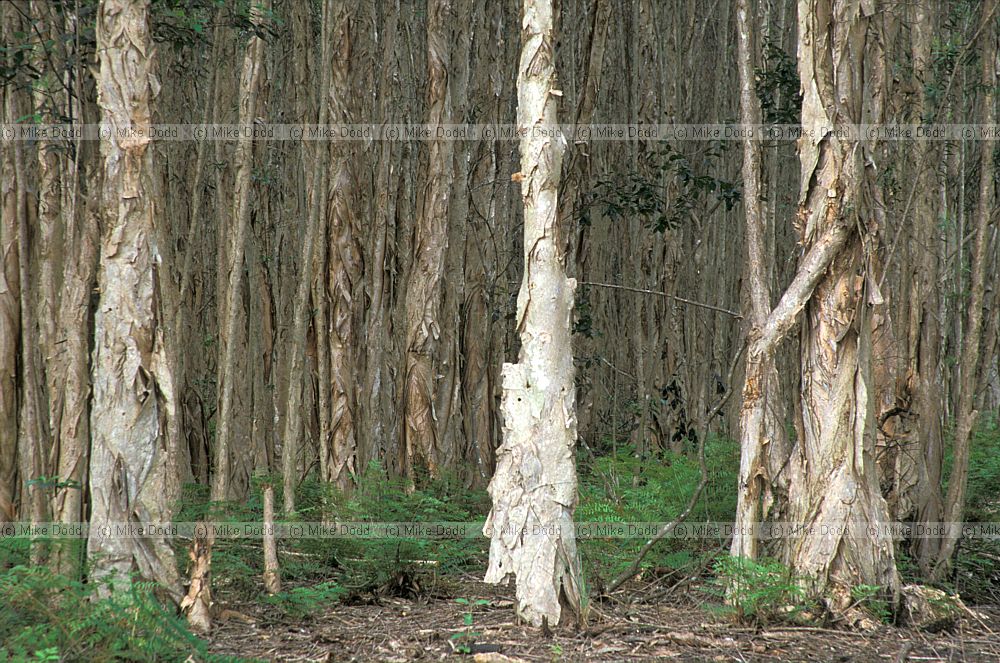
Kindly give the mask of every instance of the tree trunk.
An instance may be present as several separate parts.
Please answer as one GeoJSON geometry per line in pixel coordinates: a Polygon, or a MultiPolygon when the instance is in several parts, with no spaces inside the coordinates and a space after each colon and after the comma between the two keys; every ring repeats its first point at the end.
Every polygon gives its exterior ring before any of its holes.
{"type": "Polygon", "coordinates": [[[90,467],[91,514],[88,553],[93,564],[92,582],[108,581],[113,589],[126,587],[135,569],[145,578],[156,580],[176,601],[180,598],[174,555],[166,540],[155,535],[143,538],[107,535],[105,528],[114,523],[168,523],[171,519],[172,482],[176,472],[174,442],[166,435],[168,420],[174,416],[174,388],[164,348],[161,305],[157,286],[159,255],[154,233],[158,196],[150,139],[131,133],[129,129],[151,125],[152,99],[160,87],[153,74],[155,52],[150,35],[147,0],[107,0],[100,5],[97,20],[97,42],[100,67],[98,99],[106,132],[101,142],[105,171],[103,193],[104,221],[99,284],[101,295],[96,315],[93,365],[92,448],[90,467]]]}
{"type": "MultiPolygon", "coordinates": [[[[92,142],[76,141],[71,159],[68,152],[65,159],[63,183],[63,251],[64,261],[57,324],[58,339],[48,362],[50,428],[53,460],[58,481],[52,505],[53,519],[68,524],[81,521],[84,515],[84,488],[86,484],[90,437],[90,342],[93,324],[91,301],[97,275],[101,211],[96,192],[100,190],[101,178],[97,148],[92,142]]],[[[96,107],[91,103],[93,90],[89,77],[84,88],[82,73],[78,70],[72,78],[76,86],[68,96],[69,114],[76,122],[95,123],[96,107]]],[[[78,541],[59,541],[54,544],[51,561],[53,570],[72,577],[78,574],[82,550],[78,541]]],[[[69,13],[65,18],[66,32],[79,30],[81,17],[69,13]]]]}
{"type": "Polygon", "coordinates": [[[490,559],[485,581],[498,584],[512,574],[516,577],[517,614],[536,626],[558,623],[564,606],[582,623],[586,618],[586,598],[575,538],[573,514],[577,501],[577,483],[574,459],[576,432],[574,369],[570,329],[576,281],[565,276],[564,249],[557,236],[558,186],[565,143],[563,137],[546,135],[557,127],[557,97],[555,66],[554,6],[551,0],[524,0],[522,12],[522,45],[518,73],[518,127],[522,131],[520,183],[524,207],[524,271],[518,298],[517,325],[522,345],[517,364],[504,364],[502,372],[504,440],[497,453],[497,470],[488,488],[494,504],[484,530],[491,538],[490,559]]]}
{"type": "MultiPolygon", "coordinates": [[[[24,213],[23,195],[19,195],[14,153],[21,147],[7,141],[0,152],[0,361],[0,523],[14,521],[17,516],[15,507],[17,478],[18,409],[18,352],[21,326],[19,255],[19,216],[24,213]]],[[[9,84],[0,89],[3,101],[0,110],[5,123],[13,122],[21,116],[15,100],[15,85],[9,84]]],[[[14,43],[16,16],[14,4],[0,6],[3,43],[14,43]]],[[[4,66],[13,66],[7,54],[3,54],[4,66]]]]}
{"type": "MultiPolygon", "coordinates": [[[[440,320],[448,239],[448,211],[453,172],[453,142],[447,138],[430,141],[426,181],[420,212],[414,227],[413,246],[413,264],[409,274],[406,296],[406,348],[403,393],[403,439],[406,475],[411,479],[424,470],[434,477],[439,473],[438,425],[434,405],[436,389],[435,356],[441,331],[440,320]]],[[[427,124],[432,128],[452,121],[449,87],[451,45],[451,0],[430,0],[428,7],[427,41],[428,45],[427,124]]]]}
{"type": "MultiPolygon", "coordinates": [[[[286,515],[295,512],[295,492],[299,479],[299,452],[303,426],[302,408],[306,337],[310,310],[312,302],[310,296],[316,237],[322,215],[326,215],[329,150],[318,143],[313,151],[311,193],[308,218],[302,237],[299,280],[295,292],[291,340],[288,351],[288,383],[282,443],[283,510],[286,515]]],[[[330,105],[325,101],[331,87],[332,64],[330,60],[334,46],[327,41],[323,41],[320,68],[320,79],[322,83],[319,111],[319,125],[328,123],[330,105]]],[[[336,10],[336,3],[330,2],[324,7],[321,34],[330,34],[330,23],[336,10]]],[[[308,151],[304,159],[308,160],[308,151]]]]}
{"type": "Polygon", "coordinates": [[[869,156],[869,146],[831,133],[829,127],[860,123],[870,117],[865,97],[878,95],[878,65],[871,56],[878,38],[868,5],[839,0],[799,0],[799,70],[803,94],[802,117],[804,136],[799,142],[802,173],[798,220],[803,246],[811,249],[820,233],[838,225],[850,232],[846,244],[838,251],[807,304],[801,342],[803,436],[793,454],[789,492],[790,519],[798,525],[817,529],[798,539],[786,539],[786,557],[794,573],[802,575],[812,591],[827,598],[829,609],[840,614],[852,604],[851,587],[860,584],[879,586],[895,602],[900,584],[895,567],[892,538],[883,530],[889,514],[880,491],[874,455],[875,433],[871,330],[868,306],[879,302],[877,281],[862,249],[878,251],[874,219],[863,217],[864,159],[869,156]],[[820,534],[820,527],[837,528],[837,534],[820,534]]]}
{"type": "MultiPolygon", "coordinates": [[[[359,231],[354,205],[351,148],[346,144],[334,141],[331,145],[331,173],[326,210],[329,248],[327,271],[320,275],[331,298],[329,328],[330,396],[329,443],[325,448],[321,446],[323,479],[344,488],[350,485],[351,475],[358,472],[356,427],[359,377],[354,369],[358,346],[355,328],[357,287],[361,276],[361,259],[358,241],[359,231]]],[[[351,122],[350,99],[351,14],[350,3],[335,3],[331,20],[332,33],[327,33],[333,49],[330,61],[330,86],[325,102],[330,105],[329,116],[333,123],[347,124],[351,122]]]]}
{"type": "MultiPolygon", "coordinates": [[[[231,462],[234,452],[231,448],[234,391],[237,374],[234,369],[236,353],[236,323],[243,300],[241,295],[244,267],[244,260],[251,193],[251,175],[253,167],[253,140],[244,132],[238,141],[235,158],[236,170],[231,218],[232,230],[227,251],[229,263],[219,260],[219,266],[226,265],[228,280],[226,288],[218,293],[219,305],[223,310],[220,340],[224,347],[223,357],[218,366],[218,417],[212,498],[217,501],[230,499],[231,462]]],[[[264,40],[256,34],[251,37],[244,56],[239,93],[239,121],[242,126],[253,126],[257,112],[258,89],[263,67],[264,40]]],[[[251,10],[252,20],[256,26],[260,26],[270,6],[269,0],[265,1],[251,10]]]]}
{"type": "MultiPolygon", "coordinates": [[[[914,143],[912,162],[918,170],[915,185],[912,273],[909,294],[908,356],[900,406],[912,410],[902,416],[908,435],[901,439],[893,476],[894,519],[911,518],[918,523],[935,523],[940,521],[943,510],[941,477],[943,457],[941,420],[943,407],[939,371],[940,341],[940,322],[938,318],[939,286],[938,282],[940,242],[938,226],[938,212],[935,206],[935,164],[930,140],[919,140],[914,143]]],[[[932,37],[930,0],[920,0],[914,4],[912,48],[913,80],[917,93],[913,121],[932,119],[932,109],[928,107],[924,82],[930,73],[932,37]]],[[[929,576],[939,548],[940,538],[918,536],[911,543],[914,558],[925,576],[929,576]]]]}
{"type": "MultiPolygon", "coordinates": [[[[781,399],[780,387],[774,353],[770,351],[760,352],[756,344],[751,344],[751,352],[747,355],[742,407],[740,411],[740,439],[741,457],[737,508],[731,554],[737,557],[757,558],[757,538],[753,528],[758,519],[767,514],[775,499],[772,487],[778,479],[773,468],[783,466],[788,454],[783,421],[776,415],[775,408],[781,399]]],[[[771,309],[770,272],[768,267],[774,259],[765,240],[765,229],[760,207],[761,144],[759,140],[748,137],[743,142],[743,202],[746,218],[745,240],[747,245],[747,260],[745,270],[750,306],[750,339],[757,339],[771,309]]],[[[750,15],[749,0],[737,0],[738,61],[740,81],[740,120],[742,125],[755,126],[761,123],[760,103],[754,87],[754,52],[753,21],[750,15]]]]}

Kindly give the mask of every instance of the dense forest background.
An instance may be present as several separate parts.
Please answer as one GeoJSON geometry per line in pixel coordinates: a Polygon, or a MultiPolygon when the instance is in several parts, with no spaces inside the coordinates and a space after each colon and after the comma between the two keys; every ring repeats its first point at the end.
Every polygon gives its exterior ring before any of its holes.
{"type": "MultiPolygon", "coordinates": [[[[97,138],[0,140],[0,521],[11,522],[189,521],[263,517],[263,489],[276,488],[278,519],[483,520],[503,434],[501,367],[522,350],[518,297],[525,271],[522,153],[515,139],[155,140],[103,133],[97,138]]],[[[996,141],[975,138],[866,140],[809,146],[790,140],[653,140],[570,140],[555,178],[559,209],[552,231],[567,275],[577,281],[571,322],[581,520],[799,520],[800,491],[818,495],[839,485],[830,476],[797,481],[782,470],[835,404],[818,395],[821,346],[857,334],[854,363],[867,380],[858,397],[875,466],[856,475],[876,488],[863,518],[911,523],[990,519],[1000,476],[1000,324],[996,141]],[[846,191],[853,240],[825,274],[853,273],[856,292],[823,313],[824,283],[778,333],[766,324],[820,237],[814,214],[828,191],[846,191]],[[850,318],[840,336],[819,327],[847,310],[850,318]]],[[[517,125],[523,11],[517,0],[10,1],[0,5],[3,127],[19,125],[301,125],[517,125]]],[[[809,124],[812,88],[839,100],[832,123],[995,125],[996,2],[724,0],[559,2],[549,52],[556,71],[559,121],[576,125],[809,124]],[[832,61],[802,59],[803,26],[830,26],[832,61]]],[[[4,553],[6,566],[23,563],[76,582],[138,571],[179,604],[206,556],[183,541],[94,542],[38,541],[4,553]]],[[[997,551],[963,552],[957,535],[897,541],[887,556],[843,553],[856,581],[893,606],[903,578],[955,589],[964,558],[986,603],[997,551]]],[[[723,548],[837,578],[840,560],[739,539],[690,550],[674,542],[633,565],[644,541],[581,549],[596,594],[643,570],[700,564],[723,548]]],[[[216,581],[240,583],[261,564],[236,543],[201,541],[216,552],[216,581]]],[[[338,559],[380,559],[378,586],[413,584],[393,574],[380,547],[338,559]]],[[[277,552],[293,579],[297,555],[320,554],[301,541],[277,552]]],[[[865,603],[854,594],[829,606],[865,603]]]]}

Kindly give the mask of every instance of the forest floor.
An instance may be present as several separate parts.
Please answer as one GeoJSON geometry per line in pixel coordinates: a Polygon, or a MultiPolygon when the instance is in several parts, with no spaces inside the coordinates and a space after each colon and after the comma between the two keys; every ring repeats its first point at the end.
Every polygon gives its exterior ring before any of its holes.
{"type": "Polygon", "coordinates": [[[974,607],[978,616],[965,619],[948,632],[933,633],[884,625],[865,632],[775,624],[756,627],[738,626],[731,618],[705,605],[708,595],[693,585],[668,587],[636,583],[595,605],[587,630],[560,627],[547,634],[514,621],[512,587],[487,585],[470,576],[410,598],[390,597],[334,604],[302,621],[276,616],[270,605],[259,603],[225,605],[210,640],[212,652],[260,660],[291,661],[380,661],[443,660],[494,663],[525,661],[617,661],[621,660],[891,662],[1000,661],[1000,607],[974,607]],[[461,653],[455,643],[465,643],[472,653],[461,653]],[[465,626],[467,611],[473,615],[473,626],[465,626]],[[459,597],[470,600],[471,608],[455,601],[459,597]]]}

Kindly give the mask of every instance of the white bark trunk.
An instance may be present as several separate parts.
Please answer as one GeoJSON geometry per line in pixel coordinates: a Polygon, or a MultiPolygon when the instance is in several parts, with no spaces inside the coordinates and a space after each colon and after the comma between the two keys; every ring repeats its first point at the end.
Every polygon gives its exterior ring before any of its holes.
{"type": "Polygon", "coordinates": [[[585,617],[585,603],[579,559],[576,548],[573,515],[577,500],[577,483],[573,453],[576,441],[575,387],[570,327],[576,282],[565,275],[563,248],[557,241],[558,184],[564,146],[563,137],[549,135],[557,124],[554,55],[553,3],[549,0],[524,0],[522,18],[522,43],[518,82],[518,126],[522,130],[520,182],[524,206],[524,272],[518,299],[518,329],[522,345],[518,364],[504,364],[502,374],[502,407],[504,440],[497,453],[497,468],[489,489],[494,504],[484,530],[491,538],[490,561],[485,580],[494,583],[516,576],[517,614],[533,624],[558,623],[564,605],[582,621],[585,617]]]}

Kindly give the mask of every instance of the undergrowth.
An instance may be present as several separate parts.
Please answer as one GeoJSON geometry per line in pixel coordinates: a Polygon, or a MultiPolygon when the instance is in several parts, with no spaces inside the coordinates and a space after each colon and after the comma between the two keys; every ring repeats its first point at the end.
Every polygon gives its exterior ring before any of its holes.
{"type": "MultiPolygon", "coordinates": [[[[987,523],[997,522],[1000,511],[1000,417],[994,412],[982,416],[970,442],[970,456],[964,520],[968,522],[987,523]]],[[[968,602],[982,604],[1000,602],[1000,539],[980,537],[963,539],[955,564],[955,571],[951,585],[947,589],[959,594],[968,602]]]]}
{"type": "MultiPolygon", "coordinates": [[[[576,511],[576,522],[663,523],[671,521],[686,507],[701,478],[696,457],[669,453],[641,460],[626,450],[617,456],[597,457],[582,465],[580,475],[580,503],[576,511]]],[[[705,448],[708,481],[694,509],[688,518],[689,522],[728,522],[732,520],[736,505],[735,485],[737,480],[739,456],[736,441],[714,436],[707,439],[705,448]]],[[[626,570],[636,557],[648,536],[637,536],[630,538],[585,538],[578,542],[587,575],[599,585],[610,581],[626,570]]],[[[643,560],[643,569],[661,573],[670,573],[710,562],[725,541],[712,539],[673,537],[667,536],[643,560]]]]}
{"type": "MultiPolygon", "coordinates": [[[[296,493],[296,514],[275,516],[278,521],[326,523],[337,532],[348,523],[405,522],[469,522],[467,538],[370,537],[342,536],[285,538],[277,541],[282,580],[297,587],[267,600],[289,615],[311,613],[310,602],[329,603],[370,593],[415,594],[446,575],[485,567],[487,543],[480,531],[490,504],[484,491],[468,491],[450,477],[424,481],[415,489],[403,479],[390,478],[381,465],[373,462],[356,480],[356,487],[346,494],[310,477],[301,483],[296,493]]],[[[262,555],[260,539],[218,539],[213,550],[213,574],[215,585],[234,598],[251,599],[261,591],[262,555]]],[[[280,479],[260,478],[253,487],[251,498],[241,503],[212,504],[201,486],[188,486],[176,520],[183,523],[208,518],[217,523],[260,522],[264,514],[259,485],[268,480],[276,487],[276,504],[282,504],[280,479]]]]}
{"type": "Polygon", "coordinates": [[[169,661],[186,660],[213,661],[236,660],[210,655],[204,642],[189,632],[183,619],[177,616],[172,608],[164,607],[154,595],[154,583],[134,582],[128,590],[100,600],[95,599],[93,587],[51,572],[45,567],[14,566],[0,575],[0,661],[169,661]]]}
{"type": "Polygon", "coordinates": [[[805,610],[805,592],[786,565],[772,559],[753,560],[722,555],[716,561],[713,569],[715,578],[708,592],[719,598],[722,605],[716,608],[741,623],[763,623],[793,619],[805,610]]]}
{"type": "MultiPolygon", "coordinates": [[[[315,613],[318,606],[359,599],[368,594],[412,595],[434,591],[457,573],[481,573],[487,563],[488,541],[480,533],[491,503],[485,490],[470,490],[452,477],[420,480],[416,487],[404,480],[393,478],[376,462],[355,478],[355,488],[345,494],[309,476],[296,490],[296,514],[276,517],[279,521],[328,523],[431,522],[467,523],[467,537],[426,537],[367,538],[354,536],[285,538],[277,541],[284,592],[263,599],[287,617],[302,617],[315,613]]],[[[701,478],[695,458],[671,453],[643,460],[624,453],[582,461],[580,467],[580,501],[576,514],[577,522],[668,522],[684,508],[701,478]]],[[[213,583],[217,593],[235,601],[261,598],[262,551],[260,539],[219,538],[213,550],[213,583]]],[[[734,510],[738,454],[734,441],[712,437],[705,443],[709,480],[690,520],[729,521],[734,510]]],[[[210,503],[205,487],[187,486],[175,519],[182,523],[208,518],[216,522],[261,522],[263,511],[260,487],[266,480],[276,487],[275,503],[281,504],[281,481],[274,477],[257,478],[249,498],[241,503],[210,503]]],[[[587,577],[597,579],[598,586],[624,570],[635,558],[646,537],[581,539],[579,545],[587,577]]],[[[643,567],[663,571],[710,563],[723,541],[667,538],[646,559],[643,567]]],[[[184,551],[178,549],[178,559],[185,559],[184,551]]]]}

